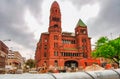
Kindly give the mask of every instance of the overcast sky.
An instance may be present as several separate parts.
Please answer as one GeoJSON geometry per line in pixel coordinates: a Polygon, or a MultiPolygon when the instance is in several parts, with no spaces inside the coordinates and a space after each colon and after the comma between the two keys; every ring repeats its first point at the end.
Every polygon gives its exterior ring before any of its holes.
{"type": "MultiPolygon", "coordinates": [[[[48,31],[49,23],[49,14],[51,3],[55,1],[53,0],[0,0],[0,40],[4,41],[5,44],[12,50],[18,50],[22,55],[23,56],[27,58],[34,58],[34,56],[36,45],[40,37],[40,35],[42,32],[46,32],[48,31]],[[3,40],[8,40],[6,39],[11,39],[11,41],[5,41],[3,40]]],[[[88,29],[89,37],[91,37],[91,43],[94,44],[96,40],[102,36],[106,36],[111,39],[113,39],[119,36],[120,36],[120,30],[119,32],[120,26],[120,0],[55,0],[59,3],[61,11],[62,17],[62,30],[65,31],[70,32],[74,32],[74,29],[79,19],[82,19],[85,24],[87,25],[88,29]]]]}

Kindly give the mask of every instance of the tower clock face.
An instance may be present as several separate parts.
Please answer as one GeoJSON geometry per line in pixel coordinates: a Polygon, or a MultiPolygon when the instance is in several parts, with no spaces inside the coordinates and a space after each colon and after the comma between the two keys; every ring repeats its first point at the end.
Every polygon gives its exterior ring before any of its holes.
{"type": "Polygon", "coordinates": [[[78,31],[75,33],[78,34],[78,31]]]}

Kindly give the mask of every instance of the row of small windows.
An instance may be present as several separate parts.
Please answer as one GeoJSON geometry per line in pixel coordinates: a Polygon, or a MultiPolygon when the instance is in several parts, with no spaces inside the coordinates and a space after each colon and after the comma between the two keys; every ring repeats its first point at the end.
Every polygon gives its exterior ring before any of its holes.
{"type": "Polygon", "coordinates": [[[81,29],[80,32],[84,34],[86,34],[86,30],[85,29],[81,29]]]}
{"type": "Polygon", "coordinates": [[[61,52],[61,56],[81,56],[83,54],[81,53],[75,53],[65,52],[61,52]]]}
{"type": "MultiPolygon", "coordinates": [[[[62,43],[65,44],[75,44],[75,40],[62,40],[62,43]]],[[[83,46],[78,48],[87,49],[86,43],[86,39],[82,39],[82,43],[83,41],[84,45],[81,45],[83,46]]],[[[54,44],[54,48],[58,48],[58,43],[56,41],[54,44]]],[[[54,40],[58,40],[58,36],[56,34],[54,37],[54,40]]],[[[46,50],[47,49],[47,45],[44,45],[44,49],[46,50]]]]}
{"type": "MultiPolygon", "coordinates": [[[[65,52],[61,52],[61,56],[81,56],[83,54],[81,53],[75,53],[65,52]]],[[[54,56],[58,56],[58,51],[54,51],[54,56]]]]}
{"type": "MultiPolygon", "coordinates": [[[[54,44],[54,48],[58,48],[58,43],[56,41],[54,44]]],[[[47,45],[44,45],[44,49],[46,50],[47,49],[47,45]]]]}
{"type": "MultiPolygon", "coordinates": [[[[58,65],[58,61],[56,59],[54,62],[54,66],[57,67],[58,65]]],[[[44,65],[47,65],[47,63],[48,62],[44,61],[44,65]]]]}
{"type": "MultiPolygon", "coordinates": [[[[87,49],[87,46],[86,45],[82,45],[82,47],[78,47],[79,49],[83,49],[83,50],[87,49]]],[[[54,48],[58,48],[58,46],[59,48],[58,43],[55,42],[54,44],[54,48]]],[[[47,45],[45,45],[44,48],[44,50],[47,50],[47,45]]],[[[65,44],[69,44],[71,43],[67,43],[65,44]]]]}
{"type": "MultiPolygon", "coordinates": [[[[64,40],[63,38],[62,43],[72,44],[75,44],[75,40],[64,40]]],[[[59,39],[57,35],[54,35],[54,40],[58,40],[59,39]]],[[[86,42],[87,41],[84,37],[84,39],[82,39],[82,42],[86,42]]],[[[45,42],[47,42],[47,39],[45,39],[45,42]]]]}
{"type": "Polygon", "coordinates": [[[8,57],[8,59],[16,59],[13,57],[8,57]]]}
{"type": "Polygon", "coordinates": [[[62,43],[65,44],[75,44],[75,40],[62,40],[62,43]]]}
{"type": "MultiPolygon", "coordinates": [[[[54,51],[54,56],[58,56],[58,51],[54,51]]],[[[45,51],[44,53],[44,57],[47,57],[47,53],[45,51]]]]}
{"type": "MultiPolygon", "coordinates": [[[[65,52],[61,52],[61,56],[82,56],[86,57],[87,56],[82,54],[84,53],[75,53],[65,52]]],[[[58,51],[54,51],[54,56],[58,56],[58,51]]],[[[47,53],[45,51],[44,53],[44,57],[47,57],[47,53]]]]}
{"type": "Polygon", "coordinates": [[[81,30],[76,32],[76,34],[80,34],[79,33],[83,34],[87,34],[87,31],[85,29],[81,29],[81,30]]]}
{"type": "Polygon", "coordinates": [[[87,49],[87,46],[83,45],[80,47],[79,45],[78,49],[82,49],[83,50],[87,49]]]}
{"type": "Polygon", "coordinates": [[[52,17],[52,20],[58,22],[60,21],[60,18],[54,17],[52,17]]]}

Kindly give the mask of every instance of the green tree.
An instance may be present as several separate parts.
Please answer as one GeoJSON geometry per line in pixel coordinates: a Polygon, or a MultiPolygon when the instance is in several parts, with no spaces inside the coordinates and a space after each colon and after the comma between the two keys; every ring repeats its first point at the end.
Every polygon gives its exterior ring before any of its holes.
{"type": "Polygon", "coordinates": [[[31,59],[28,59],[25,64],[29,66],[30,68],[34,68],[35,66],[35,60],[31,59]]]}
{"type": "Polygon", "coordinates": [[[101,39],[100,37],[96,43],[96,48],[97,48],[104,44],[105,43],[106,43],[110,40],[106,37],[101,37],[101,39]]]}
{"type": "Polygon", "coordinates": [[[120,56],[120,38],[114,39],[115,40],[110,40],[106,37],[101,37],[96,43],[96,47],[95,51],[92,52],[92,56],[96,58],[101,57],[103,57],[109,59],[118,64],[119,64],[120,56]]]}

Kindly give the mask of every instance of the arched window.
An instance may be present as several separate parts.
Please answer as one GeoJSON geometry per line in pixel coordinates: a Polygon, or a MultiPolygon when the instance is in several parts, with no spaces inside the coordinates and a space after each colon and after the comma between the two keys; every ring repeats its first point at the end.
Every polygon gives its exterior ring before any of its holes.
{"type": "Polygon", "coordinates": [[[58,22],[60,21],[60,19],[56,17],[52,17],[52,20],[58,22]]]}
{"type": "Polygon", "coordinates": [[[54,28],[58,28],[58,25],[56,24],[55,23],[54,28]]]}
{"type": "Polygon", "coordinates": [[[58,65],[58,61],[56,59],[54,62],[55,67],[59,66],[58,65]]]}
{"type": "Polygon", "coordinates": [[[44,53],[44,57],[46,57],[47,56],[45,51],[44,53]]]}

